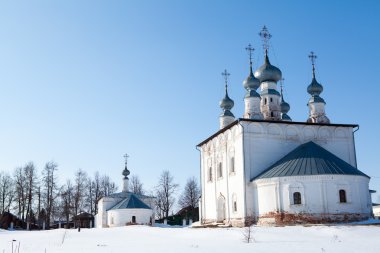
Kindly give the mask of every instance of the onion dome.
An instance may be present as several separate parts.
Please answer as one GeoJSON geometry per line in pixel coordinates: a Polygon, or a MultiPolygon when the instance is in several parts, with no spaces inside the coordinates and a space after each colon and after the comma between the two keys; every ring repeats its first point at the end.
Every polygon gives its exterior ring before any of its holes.
{"type": "Polygon", "coordinates": [[[230,98],[229,98],[227,90],[227,84],[226,86],[225,93],[225,97],[221,100],[219,104],[220,104],[220,107],[224,110],[230,110],[232,109],[234,105],[234,101],[230,98]]]}
{"type": "Polygon", "coordinates": [[[323,90],[323,86],[319,83],[317,81],[315,77],[315,75],[313,72],[313,78],[311,83],[307,88],[307,92],[311,95],[319,95],[321,94],[323,90]]]}
{"type": "Polygon", "coordinates": [[[290,105],[286,102],[283,100],[282,101],[280,105],[281,109],[281,112],[286,114],[287,113],[288,113],[290,109],[290,105]]]}
{"type": "Polygon", "coordinates": [[[253,75],[252,66],[251,64],[250,66],[250,71],[249,75],[243,82],[243,87],[247,90],[257,90],[260,86],[260,80],[254,77],[256,76],[253,75]]]}
{"type": "Polygon", "coordinates": [[[267,81],[272,81],[276,82],[280,80],[281,80],[282,76],[280,69],[270,64],[267,51],[266,51],[264,64],[256,70],[254,76],[262,82],[267,81]]]}
{"type": "Polygon", "coordinates": [[[122,176],[123,174],[124,178],[128,178],[128,176],[130,173],[130,172],[127,168],[127,164],[125,164],[125,168],[122,173],[122,176]]]}

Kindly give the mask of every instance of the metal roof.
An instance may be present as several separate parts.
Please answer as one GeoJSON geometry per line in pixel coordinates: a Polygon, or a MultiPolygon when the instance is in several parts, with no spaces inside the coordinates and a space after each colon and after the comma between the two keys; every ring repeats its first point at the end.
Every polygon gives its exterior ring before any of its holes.
{"type": "Polygon", "coordinates": [[[311,141],[301,145],[289,153],[266,170],[253,179],[252,180],[267,178],[291,176],[320,175],[327,174],[355,175],[370,177],[325,149],[311,141]]]}
{"type": "Polygon", "coordinates": [[[126,198],[121,201],[111,208],[110,209],[110,210],[119,209],[152,209],[147,205],[134,194],[133,193],[129,193],[126,198]]]}

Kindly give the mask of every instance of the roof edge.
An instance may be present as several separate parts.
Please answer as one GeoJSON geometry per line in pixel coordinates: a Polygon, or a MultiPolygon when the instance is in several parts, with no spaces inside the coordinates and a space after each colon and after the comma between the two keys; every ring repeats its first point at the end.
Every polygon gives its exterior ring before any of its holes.
{"type": "Polygon", "coordinates": [[[360,126],[357,124],[336,124],[316,123],[301,122],[289,121],[283,121],[265,120],[249,119],[243,118],[239,118],[233,122],[225,127],[221,129],[203,141],[196,145],[196,147],[199,147],[206,143],[221,133],[222,133],[231,128],[235,125],[239,123],[240,121],[251,122],[257,122],[276,123],[284,124],[305,125],[329,126],[342,127],[350,127],[354,128],[360,126]]]}

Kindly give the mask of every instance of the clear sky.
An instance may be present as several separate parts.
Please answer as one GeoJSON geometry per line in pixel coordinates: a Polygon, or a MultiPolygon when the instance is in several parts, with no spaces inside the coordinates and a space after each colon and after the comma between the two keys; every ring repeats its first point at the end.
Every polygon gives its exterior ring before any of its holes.
{"type": "Polygon", "coordinates": [[[379,145],[380,137],[379,117],[380,33],[380,1],[163,1],[0,1],[0,170],[12,171],[16,167],[33,160],[40,170],[46,162],[53,159],[59,164],[59,176],[62,181],[71,176],[80,167],[91,175],[97,170],[108,174],[120,185],[124,153],[130,154],[129,167],[132,174],[137,174],[148,190],[155,185],[162,170],[170,170],[182,187],[189,176],[199,176],[199,153],[194,146],[218,130],[219,100],[223,97],[224,85],[221,73],[225,68],[230,72],[230,97],[236,102],[232,112],[238,117],[242,117],[244,90],[241,83],[248,74],[248,56],[244,49],[249,42],[256,48],[254,55],[254,67],[261,66],[263,59],[263,51],[258,33],[265,24],[273,36],[269,55],[272,63],[281,69],[285,80],[285,99],[292,106],[289,114],[294,121],[305,121],[308,115],[306,86],[311,82],[311,67],[308,55],[312,49],[318,55],[316,66],[317,80],[325,86],[321,95],[327,103],[326,112],[332,123],[358,123],[361,129],[355,134],[358,165],[359,169],[371,176],[371,188],[380,191],[379,145]]]}

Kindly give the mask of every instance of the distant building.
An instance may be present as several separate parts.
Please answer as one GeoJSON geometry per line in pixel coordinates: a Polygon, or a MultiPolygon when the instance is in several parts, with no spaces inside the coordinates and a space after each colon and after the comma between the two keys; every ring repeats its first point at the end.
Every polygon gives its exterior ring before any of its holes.
{"type": "Polygon", "coordinates": [[[75,226],[75,227],[86,228],[93,228],[94,226],[94,216],[91,214],[86,212],[82,212],[79,214],[74,216],[73,219],[72,219],[75,226]]]}
{"type": "Polygon", "coordinates": [[[126,161],[124,170],[122,174],[124,175],[123,182],[123,191],[121,192],[112,194],[102,198],[98,202],[98,212],[95,218],[96,227],[100,228],[105,227],[115,227],[136,224],[141,224],[152,225],[154,222],[154,197],[147,196],[133,193],[128,191],[128,184],[129,180],[128,176],[130,173],[127,167],[127,161],[126,161]]]}
{"type": "Polygon", "coordinates": [[[225,70],[225,96],[219,104],[223,111],[220,117],[220,130],[199,144],[201,156],[201,185],[200,218],[202,224],[219,223],[241,226],[248,223],[272,224],[317,223],[352,221],[368,219],[371,215],[371,200],[369,190],[369,176],[357,169],[354,134],[359,126],[355,124],[331,124],[325,112],[325,101],[320,95],[324,88],[316,79],[314,61],[316,57],[312,52],[310,56],[312,63],[312,81],[307,88],[310,98],[307,104],[309,108],[309,116],[306,122],[293,122],[289,115],[290,105],[285,102],[281,85],[281,94],[277,88],[277,82],[282,80],[282,72],[270,63],[268,53],[268,40],[271,36],[265,27],[260,34],[264,42],[265,53],[264,64],[253,73],[252,68],[251,53],[253,49],[249,45],[250,61],[249,75],[243,83],[246,93],[244,100],[245,110],[242,118],[236,119],[231,111],[235,102],[227,95],[228,74],[225,70]],[[256,91],[260,87],[260,94],[256,91]]]}

